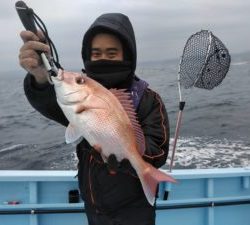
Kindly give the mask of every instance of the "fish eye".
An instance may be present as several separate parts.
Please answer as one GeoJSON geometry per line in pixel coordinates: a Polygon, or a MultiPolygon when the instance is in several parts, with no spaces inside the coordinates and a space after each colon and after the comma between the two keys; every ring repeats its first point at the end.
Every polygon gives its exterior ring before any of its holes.
{"type": "Polygon", "coordinates": [[[85,82],[84,78],[82,77],[77,77],[76,79],[76,83],[79,84],[84,84],[85,82]]]}

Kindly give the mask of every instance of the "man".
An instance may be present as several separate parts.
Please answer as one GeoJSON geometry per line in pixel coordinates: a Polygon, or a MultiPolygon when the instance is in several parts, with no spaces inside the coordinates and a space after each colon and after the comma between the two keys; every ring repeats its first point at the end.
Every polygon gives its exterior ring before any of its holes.
{"type": "MultiPolygon", "coordinates": [[[[144,81],[135,76],[136,62],[136,43],[133,28],[127,16],[117,13],[110,13],[99,16],[96,20],[84,35],[82,47],[82,57],[87,75],[99,82],[107,88],[126,88],[131,94],[137,115],[145,136],[146,151],[143,156],[143,159],[158,168],[164,165],[168,154],[169,136],[169,127],[167,113],[159,95],[147,87],[149,85],[144,81]]],[[[108,159],[108,163],[104,163],[99,152],[92,148],[85,139],[77,147],[77,155],[79,160],[78,171],[79,188],[84,201],[88,220],[90,225],[122,224],[131,225],[151,225],[155,224],[155,207],[150,205],[147,201],[138,178],[134,170],[128,161],[117,162],[115,157],[112,154],[108,159]]],[[[65,126],[68,126],[68,121],[57,104],[54,89],[47,81],[46,72],[36,51],[40,51],[49,52],[48,46],[40,42],[38,36],[28,31],[22,31],[21,36],[24,41],[24,45],[20,48],[20,65],[29,72],[25,78],[24,83],[24,89],[27,97],[32,106],[45,116],[60,123],[65,126]]]]}

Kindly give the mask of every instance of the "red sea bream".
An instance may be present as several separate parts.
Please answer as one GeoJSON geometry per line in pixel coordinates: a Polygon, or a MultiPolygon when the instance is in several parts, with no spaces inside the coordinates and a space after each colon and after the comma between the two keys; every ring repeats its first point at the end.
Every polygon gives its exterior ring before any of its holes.
{"type": "Polygon", "coordinates": [[[158,183],[162,181],[176,182],[174,178],[159,170],[143,160],[142,156],[145,150],[145,142],[143,132],[136,118],[136,114],[133,108],[133,105],[129,95],[125,90],[112,89],[108,90],[100,84],[92,79],[81,74],[59,70],[58,77],[51,77],[53,81],[58,103],[68,120],[69,124],[66,130],[65,137],[67,143],[73,143],[83,136],[94,148],[100,152],[105,161],[110,154],[115,154],[118,161],[127,158],[135,170],[140,180],[146,197],[149,203],[153,205],[155,201],[155,196],[158,183]]]}

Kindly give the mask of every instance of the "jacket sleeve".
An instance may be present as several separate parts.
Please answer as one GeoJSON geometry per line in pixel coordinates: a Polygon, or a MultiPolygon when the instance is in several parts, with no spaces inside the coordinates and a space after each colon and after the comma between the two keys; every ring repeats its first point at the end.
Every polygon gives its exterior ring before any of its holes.
{"type": "Polygon", "coordinates": [[[143,156],[144,160],[145,160],[154,166],[158,168],[164,165],[166,161],[168,155],[169,147],[169,124],[167,112],[163,103],[160,96],[155,92],[150,89],[146,89],[143,96],[138,109],[138,118],[141,124],[144,133],[145,139],[146,150],[143,156]]]}
{"type": "Polygon", "coordinates": [[[24,91],[27,98],[29,102],[32,106],[34,108],[39,112],[46,117],[55,121],[65,126],[69,125],[68,124],[68,121],[57,103],[56,98],[55,92],[53,86],[48,83],[41,85],[37,84],[34,78],[31,74],[27,74],[24,80],[24,91]]]}

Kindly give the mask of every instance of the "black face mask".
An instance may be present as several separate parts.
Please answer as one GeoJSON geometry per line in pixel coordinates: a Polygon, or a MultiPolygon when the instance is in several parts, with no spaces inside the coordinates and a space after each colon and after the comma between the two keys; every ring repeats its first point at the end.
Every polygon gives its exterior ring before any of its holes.
{"type": "Polygon", "coordinates": [[[132,73],[131,66],[131,62],[129,61],[124,61],[104,60],[99,60],[95,61],[86,61],[85,64],[86,75],[95,80],[107,88],[129,88],[132,82],[134,76],[132,73]]]}

